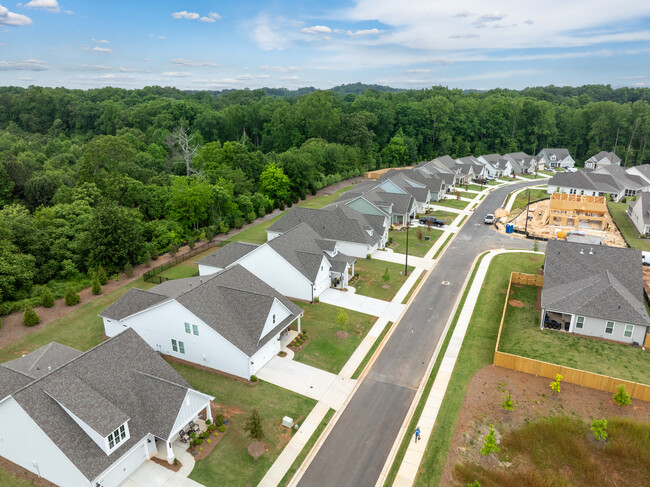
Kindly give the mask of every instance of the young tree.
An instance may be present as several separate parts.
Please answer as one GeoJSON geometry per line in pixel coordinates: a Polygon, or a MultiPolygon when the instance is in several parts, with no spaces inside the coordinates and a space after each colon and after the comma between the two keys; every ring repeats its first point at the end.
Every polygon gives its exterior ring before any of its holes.
{"type": "Polygon", "coordinates": [[[106,272],[104,268],[101,265],[96,269],[95,274],[98,280],[101,285],[106,285],[108,281],[108,277],[106,272]]]}
{"type": "Polygon", "coordinates": [[[96,273],[92,281],[92,293],[93,295],[97,295],[101,294],[102,291],[100,282],[99,278],[97,274],[96,273]]]}
{"type": "Polygon", "coordinates": [[[618,385],[617,392],[613,396],[613,398],[618,405],[622,406],[631,404],[631,399],[630,395],[626,391],[624,385],[618,385]]]}
{"type": "Polygon", "coordinates": [[[553,393],[557,393],[559,394],[561,390],[561,388],[560,384],[563,378],[564,377],[560,374],[556,374],[555,381],[550,383],[550,386],[553,392],[553,393]]]}
{"type": "Polygon", "coordinates": [[[265,437],[262,426],[262,421],[261,417],[257,408],[252,408],[251,415],[247,418],[246,423],[244,430],[248,432],[250,437],[255,440],[261,440],[265,437]]]}
{"type": "Polygon", "coordinates": [[[69,306],[73,306],[79,303],[80,301],[80,297],[74,290],[71,286],[68,286],[65,293],[64,300],[65,304],[69,306]]]}
{"type": "Polygon", "coordinates": [[[594,418],[591,423],[591,427],[590,428],[596,440],[606,440],[608,436],[607,431],[607,420],[604,418],[599,420],[594,418]]]}
{"type": "Polygon", "coordinates": [[[347,329],[347,326],[349,322],[349,317],[346,311],[340,308],[338,309],[337,322],[337,323],[343,327],[345,329],[347,329]]]}
{"type": "Polygon", "coordinates": [[[259,185],[260,192],[273,200],[278,204],[282,201],[286,201],[290,199],[290,189],[291,183],[288,177],[284,174],[283,170],[274,163],[269,163],[260,176],[259,185]]]}
{"type": "Polygon", "coordinates": [[[27,305],[24,310],[23,323],[24,325],[29,327],[34,326],[40,323],[41,319],[37,313],[36,313],[31,306],[27,305]]]}
{"type": "Polygon", "coordinates": [[[497,444],[496,440],[496,436],[494,428],[491,423],[488,435],[486,435],[483,446],[480,451],[481,454],[485,456],[489,455],[491,453],[501,451],[497,444]]]}
{"type": "Polygon", "coordinates": [[[43,307],[49,308],[53,307],[54,303],[55,302],[54,297],[50,289],[46,286],[42,289],[41,295],[41,299],[42,299],[41,303],[43,307]]]}
{"type": "Polygon", "coordinates": [[[134,273],[132,264],[129,262],[127,262],[124,267],[124,272],[127,278],[133,277],[133,275],[134,273]]]}
{"type": "Polygon", "coordinates": [[[382,280],[386,283],[390,280],[390,276],[389,271],[387,266],[385,270],[385,271],[382,275],[382,280]]]}

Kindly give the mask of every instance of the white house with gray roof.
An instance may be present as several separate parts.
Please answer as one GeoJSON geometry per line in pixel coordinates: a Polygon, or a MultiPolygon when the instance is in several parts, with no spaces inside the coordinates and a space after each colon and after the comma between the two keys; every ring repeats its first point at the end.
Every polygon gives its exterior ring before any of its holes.
{"type": "Polygon", "coordinates": [[[621,159],[614,152],[600,151],[585,161],[584,166],[585,168],[594,169],[607,165],[621,165],[621,159]]]}
{"type": "Polygon", "coordinates": [[[544,148],[538,153],[537,157],[543,159],[545,164],[545,169],[570,168],[574,168],[575,162],[566,148],[544,148]]]}
{"type": "Polygon", "coordinates": [[[631,221],[637,230],[642,235],[646,235],[650,234],[650,193],[641,193],[636,200],[629,203],[627,213],[631,221]]]}
{"type": "Polygon", "coordinates": [[[241,243],[237,243],[234,251],[234,243],[230,243],[198,261],[200,276],[206,276],[238,264],[246,269],[283,295],[311,302],[331,286],[343,288],[347,285],[350,275],[353,275],[355,258],[341,252],[337,241],[323,238],[305,223],[301,223],[288,231],[259,246],[249,245],[247,249],[240,249],[241,243]],[[244,250],[249,251],[241,255],[244,250]]]}
{"type": "Polygon", "coordinates": [[[155,350],[161,353],[248,379],[280,351],[280,334],[294,324],[299,330],[302,310],[278,292],[241,266],[236,265],[209,276],[169,280],[149,290],[131,289],[100,314],[104,321],[106,336],[113,336],[128,328],[132,328],[155,350]]]}
{"type": "Polygon", "coordinates": [[[559,324],[562,331],[631,344],[643,344],[650,325],[650,320],[644,304],[641,250],[602,246],[590,246],[580,243],[549,241],[547,246],[541,302],[542,314],[541,327],[545,324],[559,324]]]}
{"type": "Polygon", "coordinates": [[[406,221],[415,217],[418,209],[418,205],[414,197],[390,179],[376,181],[370,181],[358,185],[353,189],[343,193],[336,202],[345,204],[358,211],[364,214],[377,214],[374,210],[368,207],[367,203],[369,203],[376,209],[390,217],[392,224],[402,225],[406,224],[406,221]]]}
{"type": "Polygon", "coordinates": [[[189,429],[189,422],[198,420],[199,414],[211,419],[210,402],[214,398],[195,390],[132,330],[127,329],[85,353],[53,342],[22,357],[0,365],[0,456],[57,485],[64,487],[116,487],[160,449],[172,463],[174,456],[171,445],[178,437],[179,431],[189,429]]]}
{"type": "Polygon", "coordinates": [[[650,191],[650,181],[642,173],[645,168],[641,166],[634,168],[625,168],[615,165],[605,165],[595,169],[582,169],[578,171],[557,173],[548,181],[547,188],[548,193],[558,192],[562,193],[599,196],[604,196],[608,194],[617,202],[625,197],[634,196],[642,192],[650,191]]]}

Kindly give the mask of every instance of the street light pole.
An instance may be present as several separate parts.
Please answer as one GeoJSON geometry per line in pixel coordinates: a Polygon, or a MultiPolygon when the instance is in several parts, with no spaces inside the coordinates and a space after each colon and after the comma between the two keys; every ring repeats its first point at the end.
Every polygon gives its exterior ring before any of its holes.
{"type": "Polygon", "coordinates": [[[525,229],[525,233],[526,237],[528,237],[528,233],[527,230],[529,213],[530,197],[530,189],[527,190],[528,194],[528,201],[526,209],[526,216],[525,229]]]}

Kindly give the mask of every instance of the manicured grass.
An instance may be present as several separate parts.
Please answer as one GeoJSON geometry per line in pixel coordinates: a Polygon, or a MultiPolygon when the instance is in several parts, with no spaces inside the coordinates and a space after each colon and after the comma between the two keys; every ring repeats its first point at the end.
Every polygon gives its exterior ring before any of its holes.
{"type": "Polygon", "coordinates": [[[465,215],[465,217],[464,215],[459,223],[459,226],[461,226],[468,217],[468,215],[465,215]]]}
{"type": "Polygon", "coordinates": [[[242,241],[251,243],[264,244],[267,240],[266,230],[283,216],[286,212],[283,213],[267,221],[261,222],[227,239],[227,242],[238,241],[242,241]]]}
{"type": "Polygon", "coordinates": [[[377,349],[392,326],[394,322],[387,322],[384,328],[371,347],[355,371],[351,378],[356,380],[360,376],[367,364],[377,349]]]}
{"type": "Polygon", "coordinates": [[[445,225],[451,225],[454,221],[459,215],[458,213],[451,212],[443,210],[436,210],[428,213],[424,216],[432,216],[438,219],[445,219],[445,225]]]}
{"type": "MultiPolygon", "coordinates": [[[[511,271],[516,271],[534,274],[543,263],[543,256],[535,255],[538,261],[531,260],[531,254],[523,253],[509,253],[496,256],[491,263],[470,322],[463,344],[442,404],[415,482],[416,486],[438,485],[454,432],[456,423],[468,384],[472,376],[482,367],[492,363],[494,351],[502,310],[500,303],[504,301],[511,271]]],[[[460,305],[453,322],[455,323],[462,307],[460,305]]],[[[470,290],[468,285],[465,294],[470,290]]],[[[441,351],[440,359],[445,351],[441,351]]]]}
{"type": "Polygon", "coordinates": [[[184,377],[195,389],[214,396],[217,403],[225,408],[224,414],[229,423],[225,436],[206,458],[197,462],[189,477],[205,485],[252,486],[257,485],[291,438],[292,432],[281,426],[281,420],[285,415],[302,422],[315,405],[317,401],[262,381],[252,385],[183,364],[170,363],[172,367],[184,377]],[[247,452],[248,445],[253,441],[244,430],[245,423],[253,408],[257,408],[260,414],[265,435],[264,441],[268,446],[268,450],[256,462],[247,452]]]}
{"type": "MultiPolygon", "coordinates": [[[[510,212],[509,218],[513,218],[523,212],[526,208],[528,201],[528,191],[523,191],[515,197],[512,208],[510,212]]],[[[546,192],[546,189],[530,189],[530,201],[533,202],[541,200],[549,199],[551,195],[546,192]]]]}
{"type": "Polygon", "coordinates": [[[315,197],[297,204],[296,206],[300,207],[320,209],[334,202],[345,192],[353,188],[354,184],[341,189],[330,195],[323,195],[315,197]]]}
{"type": "Polygon", "coordinates": [[[552,176],[555,174],[553,171],[545,170],[540,170],[539,173],[542,173],[547,175],[552,176]]]}
{"type": "Polygon", "coordinates": [[[437,259],[440,254],[445,248],[450,239],[452,238],[454,234],[453,233],[449,233],[442,245],[439,248],[435,254],[433,258],[436,259],[437,259]]]}
{"type": "Polygon", "coordinates": [[[402,302],[402,304],[406,304],[410,298],[411,296],[417,288],[420,282],[423,278],[425,275],[426,270],[425,272],[424,270],[417,279],[414,284],[408,292],[402,302]]]}
{"type": "Polygon", "coordinates": [[[650,239],[642,239],[630,219],[626,212],[628,207],[628,203],[617,203],[608,201],[607,204],[609,211],[614,221],[621,232],[628,245],[633,248],[639,249],[643,251],[650,251],[650,239]]]}
{"type": "Polygon", "coordinates": [[[525,304],[521,307],[509,306],[506,313],[500,346],[500,351],[543,361],[646,384],[650,384],[650,354],[642,349],[548,329],[540,330],[541,311],[536,309],[537,287],[513,285],[511,299],[518,300],[525,304]]]}
{"type": "MultiPolygon", "coordinates": [[[[190,277],[194,277],[199,275],[198,267],[197,264],[189,260],[170,268],[157,275],[171,279],[178,279],[190,277]]],[[[216,250],[215,248],[210,250],[216,250]]]]}
{"type": "Polygon", "coordinates": [[[485,184],[482,188],[481,185],[475,184],[469,184],[467,187],[467,188],[463,185],[460,186],[460,188],[462,188],[478,191],[482,191],[484,188],[485,190],[485,184]]]}
{"type": "Polygon", "coordinates": [[[287,486],[317,441],[335,413],[334,409],[330,408],[319,425],[294,461],[290,468],[280,482],[279,485],[283,486],[287,486]]]}
{"type": "Polygon", "coordinates": [[[34,485],[33,483],[23,478],[17,476],[4,470],[0,469],[0,485],[4,487],[30,487],[34,485]]]}
{"type": "MultiPolygon", "coordinates": [[[[442,231],[434,228],[429,230],[427,227],[418,227],[409,229],[409,242],[408,251],[409,255],[420,257],[424,257],[429,250],[443,233],[442,231]],[[422,230],[423,238],[422,240],[417,239],[418,230],[422,230]],[[431,240],[425,240],[424,236],[429,236],[431,240]]],[[[404,229],[399,231],[389,231],[389,237],[398,245],[393,248],[394,252],[405,254],[406,252],[406,235],[407,233],[404,229]]]]}
{"type": "Polygon", "coordinates": [[[435,205],[441,206],[452,207],[450,208],[464,209],[469,203],[470,202],[454,199],[456,198],[449,198],[451,199],[446,199],[436,202],[435,205]]]}
{"type": "Polygon", "coordinates": [[[477,193],[464,192],[460,192],[460,196],[466,198],[473,199],[478,196],[477,193]]]}
{"type": "Polygon", "coordinates": [[[296,301],[294,302],[304,310],[304,315],[301,321],[302,328],[307,331],[309,339],[303,348],[295,353],[294,360],[333,373],[337,375],[354,352],[377,319],[376,317],[345,309],[343,311],[348,315],[348,325],[337,324],[337,320],[340,308],[324,303],[308,303],[296,301]],[[337,336],[338,331],[345,331],[349,335],[344,338],[337,336]]]}
{"type": "MultiPolygon", "coordinates": [[[[383,261],[376,259],[358,259],[355,264],[355,273],[358,272],[360,279],[353,285],[357,294],[368,296],[383,300],[391,301],[408,277],[403,275],[404,271],[404,265],[383,261]],[[382,276],[387,268],[390,278],[387,282],[383,281],[382,276]]],[[[408,271],[409,273],[414,269],[409,265],[408,271]]]]}
{"type": "Polygon", "coordinates": [[[38,330],[31,334],[24,337],[0,350],[0,363],[17,358],[53,341],[79,350],[85,351],[102,342],[104,333],[103,320],[97,315],[132,287],[147,289],[151,288],[155,284],[145,283],[141,278],[133,282],[98,298],[74,310],[43,328],[38,330]]]}

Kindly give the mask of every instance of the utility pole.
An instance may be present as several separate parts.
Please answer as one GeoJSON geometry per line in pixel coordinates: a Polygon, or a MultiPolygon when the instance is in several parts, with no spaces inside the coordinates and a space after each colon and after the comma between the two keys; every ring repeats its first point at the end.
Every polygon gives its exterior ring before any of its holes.
{"type": "Polygon", "coordinates": [[[406,228],[406,250],[405,267],[405,271],[403,275],[408,276],[408,249],[409,235],[409,231],[410,215],[407,215],[406,228]]]}
{"type": "Polygon", "coordinates": [[[526,209],[526,216],[525,229],[525,233],[526,237],[528,237],[528,233],[527,230],[529,213],[530,197],[530,189],[527,190],[528,194],[528,203],[526,209]]]}

